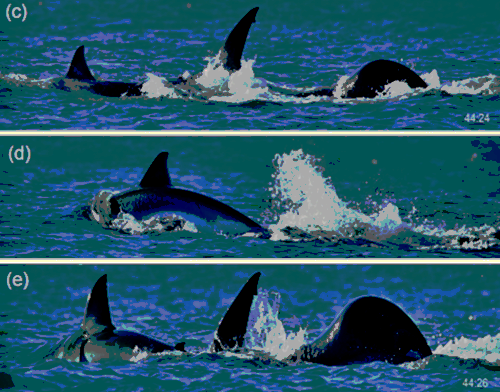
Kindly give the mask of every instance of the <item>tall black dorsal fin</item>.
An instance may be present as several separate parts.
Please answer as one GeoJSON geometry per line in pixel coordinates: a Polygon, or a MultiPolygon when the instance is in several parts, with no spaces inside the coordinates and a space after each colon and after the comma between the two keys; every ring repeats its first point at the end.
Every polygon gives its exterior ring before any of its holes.
{"type": "Polygon", "coordinates": [[[257,289],[258,283],[261,273],[257,272],[248,280],[232,303],[221,321],[215,334],[215,338],[211,350],[216,352],[243,346],[244,337],[246,333],[249,316],[253,299],[257,294],[257,289]]]}
{"type": "Polygon", "coordinates": [[[82,325],[82,328],[90,335],[102,332],[105,330],[112,331],[116,328],[112,325],[107,292],[107,275],[105,274],[96,282],[89,296],[82,325]]]}
{"type": "Polygon", "coordinates": [[[172,185],[167,166],[168,152],[161,152],[155,159],[148,169],[141,182],[140,186],[144,188],[153,187],[169,187],[172,185]]]}
{"type": "Polygon", "coordinates": [[[224,46],[221,50],[221,56],[220,58],[224,65],[224,68],[229,71],[238,71],[241,67],[241,58],[250,27],[256,20],[256,15],[260,7],[255,7],[246,14],[233,29],[227,38],[224,46]]]}
{"type": "Polygon", "coordinates": [[[67,74],[66,78],[78,80],[83,81],[95,81],[95,79],[92,75],[87,65],[84,54],[84,46],[82,45],[77,49],[75,53],[67,74]]]}

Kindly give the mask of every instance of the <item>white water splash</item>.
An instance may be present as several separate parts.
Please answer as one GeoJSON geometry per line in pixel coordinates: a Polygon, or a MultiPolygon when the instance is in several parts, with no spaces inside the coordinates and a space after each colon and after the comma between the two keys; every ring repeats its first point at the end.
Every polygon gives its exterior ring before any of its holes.
{"type": "Polygon", "coordinates": [[[279,293],[270,293],[266,290],[259,288],[258,295],[254,297],[248,323],[247,332],[245,340],[251,349],[264,351],[274,358],[280,361],[284,360],[294,354],[301,346],[305,344],[307,338],[306,331],[302,329],[295,333],[287,333],[281,321],[278,317],[280,302],[280,297],[279,293]]]}
{"type": "Polygon", "coordinates": [[[9,73],[9,74],[3,76],[2,77],[0,73],[0,78],[4,80],[5,82],[10,83],[19,87],[38,87],[44,89],[50,88],[53,86],[54,82],[62,79],[58,78],[34,79],[22,74],[9,73]]]}
{"type": "Polygon", "coordinates": [[[488,74],[490,75],[484,76],[476,77],[458,81],[454,81],[449,85],[444,85],[441,89],[446,92],[453,95],[457,94],[484,95],[489,95],[498,94],[500,91],[500,79],[492,74],[488,74]]]}
{"type": "Polygon", "coordinates": [[[342,97],[346,92],[347,87],[346,86],[349,81],[350,77],[349,75],[345,75],[340,77],[339,81],[337,82],[335,90],[334,97],[338,99],[342,99],[342,97]]]}
{"type": "Polygon", "coordinates": [[[6,78],[18,81],[25,81],[30,79],[26,76],[27,75],[19,74],[10,73],[5,76],[6,78]]]}
{"type": "Polygon", "coordinates": [[[440,78],[436,69],[435,69],[429,73],[425,73],[419,76],[427,83],[430,89],[439,89],[441,86],[440,78]]]}
{"type": "Polygon", "coordinates": [[[220,87],[226,83],[227,83],[230,75],[230,72],[225,69],[220,59],[221,51],[214,57],[208,57],[203,60],[207,60],[207,65],[204,69],[201,74],[196,80],[197,83],[206,88],[220,87]]]}
{"type": "Polygon", "coordinates": [[[389,240],[415,246],[422,250],[439,249],[482,250],[489,249],[500,242],[494,236],[498,228],[485,224],[479,227],[446,228],[444,224],[430,221],[427,218],[419,222],[418,209],[414,205],[411,212],[403,219],[394,200],[385,200],[379,205],[368,195],[366,200],[376,211],[369,215],[348,207],[348,203],[341,201],[337,194],[331,178],[322,176],[324,169],[318,164],[320,160],[300,150],[281,155],[276,155],[274,161],[275,172],[272,176],[273,180],[269,189],[271,193],[271,206],[266,213],[268,219],[272,222],[269,227],[272,241],[305,241],[312,240],[333,241],[345,238],[360,238],[375,242],[389,240]]]}
{"type": "Polygon", "coordinates": [[[500,334],[492,337],[490,335],[474,340],[463,337],[451,339],[445,346],[440,345],[434,350],[433,354],[439,354],[466,359],[481,359],[493,363],[500,364],[500,334]]]}
{"type": "Polygon", "coordinates": [[[273,175],[274,181],[273,187],[269,189],[274,202],[274,206],[278,211],[276,224],[272,224],[269,228],[272,233],[272,240],[282,240],[291,239],[295,236],[313,239],[330,239],[336,237],[355,237],[360,235],[373,240],[381,240],[408,228],[401,220],[397,206],[390,203],[385,206],[380,211],[369,216],[349,208],[337,195],[331,179],[322,177],[323,169],[317,165],[318,159],[299,150],[290,153],[276,156],[274,162],[276,171],[273,175]]]}
{"type": "Polygon", "coordinates": [[[405,82],[401,81],[394,81],[394,82],[387,84],[383,92],[378,94],[379,97],[394,98],[398,97],[407,96],[411,94],[414,90],[405,82]]]}
{"type": "Polygon", "coordinates": [[[187,353],[182,351],[176,350],[171,351],[167,350],[157,353],[152,353],[147,351],[140,348],[136,345],[132,351],[132,355],[127,359],[126,354],[122,356],[122,358],[134,363],[137,363],[141,361],[144,361],[150,358],[162,358],[166,357],[170,359],[179,358],[187,355],[187,353]]]}
{"type": "Polygon", "coordinates": [[[173,87],[169,87],[170,83],[165,79],[157,76],[151,73],[147,73],[148,80],[143,84],[141,88],[141,92],[150,98],[156,98],[164,96],[170,98],[179,98],[180,96],[178,95],[173,87]]]}
{"type": "Polygon", "coordinates": [[[256,78],[252,69],[255,60],[249,60],[247,61],[243,60],[241,69],[231,74],[228,79],[228,84],[227,84],[229,96],[215,96],[210,99],[212,100],[217,101],[234,102],[232,103],[241,102],[246,102],[254,100],[268,100],[271,96],[265,80],[264,79],[256,78]]]}

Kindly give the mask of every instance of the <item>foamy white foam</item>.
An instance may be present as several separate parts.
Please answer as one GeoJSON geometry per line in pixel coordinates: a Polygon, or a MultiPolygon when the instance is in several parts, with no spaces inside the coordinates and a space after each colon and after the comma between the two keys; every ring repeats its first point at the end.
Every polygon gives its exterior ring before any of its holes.
{"type": "Polygon", "coordinates": [[[290,235],[301,236],[305,235],[316,239],[337,237],[351,237],[362,236],[369,239],[378,240],[386,238],[408,227],[400,220],[398,207],[390,203],[385,206],[380,211],[369,216],[349,208],[337,195],[331,179],[322,177],[322,168],[317,165],[318,159],[299,150],[290,153],[276,156],[274,162],[276,171],[273,175],[274,185],[270,188],[274,211],[270,212],[279,221],[269,226],[273,240],[279,240],[290,239],[290,235]]]}
{"type": "Polygon", "coordinates": [[[419,76],[428,84],[429,88],[436,89],[440,88],[441,86],[440,78],[436,69],[434,69],[429,73],[425,73],[419,76]]]}
{"type": "Polygon", "coordinates": [[[469,339],[465,337],[455,338],[451,340],[444,346],[440,345],[434,350],[433,354],[439,354],[466,359],[479,359],[494,363],[500,364],[500,334],[493,337],[489,335],[475,340],[469,339]]]}
{"type": "Polygon", "coordinates": [[[180,98],[173,87],[169,87],[170,83],[165,79],[157,76],[151,73],[147,73],[148,80],[142,85],[141,90],[142,93],[151,98],[156,98],[164,96],[171,98],[180,98]]]}
{"type": "Polygon", "coordinates": [[[265,352],[275,359],[282,361],[294,354],[305,342],[307,338],[306,331],[302,329],[295,333],[287,333],[281,321],[278,317],[280,302],[280,297],[279,293],[270,293],[266,290],[259,288],[258,295],[254,297],[248,324],[247,332],[245,339],[248,345],[255,350],[260,350],[265,352]]]}
{"type": "Polygon", "coordinates": [[[494,74],[490,74],[485,76],[470,78],[464,80],[458,81],[454,81],[449,85],[444,85],[441,89],[446,92],[450,94],[465,94],[476,95],[480,94],[487,95],[491,95],[500,92],[500,80],[494,74]]]}
{"type": "Polygon", "coordinates": [[[493,236],[497,229],[485,224],[479,227],[446,228],[441,222],[437,223],[425,219],[417,224],[412,219],[419,213],[416,207],[403,219],[394,200],[383,200],[379,205],[368,195],[365,203],[372,205],[376,211],[369,215],[348,207],[348,203],[341,200],[336,193],[332,179],[323,177],[323,168],[318,164],[320,160],[299,150],[275,156],[273,163],[275,170],[269,190],[271,195],[271,207],[266,211],[267,219],[272,222],[269,226],[272,241],[296,241],[317,240],[330,241],[345,238],[361,238],[373,241],[382,241],[390,238],[396,242],[401,234],[400,240],[407,244],[413,244],[420,249],[487,249],[500,242],[493,236]]]}
{"type": "Polygon", "coordinates": [[[219,51],[215,57],[209,57],[205,58],[207,65],[204,69],[201,74],[196,80],[197,83],[206,88],[212,88],[217,86],[221,86],[227,82],[229,78],[230,74],[224,67],[220,59],[221,52],[219,51]]]}
{"type": "Polygon", "coordinates": [[[398,97],[406,95],[410,95],[413,91],[413,90],[406,82],[400,81],[395,81],[393,82],[388,84],[385,88],[383,92],[378,95],[390,98],[398,97]]]}

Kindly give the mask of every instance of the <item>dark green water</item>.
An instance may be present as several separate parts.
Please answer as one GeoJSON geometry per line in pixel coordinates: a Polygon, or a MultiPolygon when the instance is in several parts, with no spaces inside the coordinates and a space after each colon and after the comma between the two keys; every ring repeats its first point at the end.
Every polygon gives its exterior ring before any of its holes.
{"type": "Polygon", "coordinates": [[[500,9],[497,1],[464,2],[406,1],[318,1],[305,3],[297,1],[226,2],[193,0],[189,2],[130,1],[42,2],[27,0],[28,16],[25,22],[2,23],[0,62],[0,128],[7,129],[133,129],[147,130],[170,129],[216,130],[239,129],[275,130],[292,129],[308,130],[323,129],[425,129],[429,130],[498,129],[499,60],[500,34],[497,18],[500,9]],[[337,88],[340,78],[356,73],[363,65],[378,59],[397,61],[415,70],[432,87],[424,92],[398,87],[385,97],[364,101],[335,98],[305,99],[289,96],[307,89],[320,87],[337,88]],[[150,82],[146,97],[112,98],[100,97],[85,91],[70,93],[46,87],[46,80],[65,76],[75,50],[82,44],[86,46],[88,64],[97,79],[112,81],[150,82]],[[220,77],[208,69],[206,57],[214,57],[234,25],[254,6],[260,6],[256,24],[252,26],[244,51],[244,67],[238,75],[220,77]],[[218,91],[207,103],[208,95],[188,96],[177,90],[160,91],[164,81],[175,79],[186,71],[194,75],[204,69],[218,91]]]}
{"type": "MultiPolygon", "coordinates": [[[[3,303],[0,320],[2,371],[10,373],[18,390],[52,391],[68,388],[80,391],[92,389],[103,391],[146,391],[259,390],[278,391],[290,389],[321,390],[336,388],[343,390],[394,390],[411,391],[476,390],[462,385],[465,379],[487,380],[489,391],[499,387],[498,372],[488,370],[479,364],[499,364],[499,265],[381,265],[375,266],[347,265],[246,265],[43,265],[11,265],[0,267],[0,275],[28,273],[29,288],[9,290],[5,284],[0,287],[3,303]],[[205,353],[220,319],[236,294],[249,277],[256,271],[263,272],[258,287],[281,297],[279,316],[287,335],[305,328],[308,341],[317,337],[349,301],[363,295],[374,295],[391,300],[411,316],[435,353],[424,367],[381,363],[333,367],[307,363],[287,364],[272,359],[271,347],[264,359],[254,359],[236,355],[212,356],[205,353]],[[60,340],[78,329],[82,319],[87,296],[96,280],[104,273],[108,274],[110,307],[113,321],[118,329],[139,332],[171,344],[185,340],[187,350],[199,354],[185,359],[153,358],[135,363],[116,362],[72,363],[62,360],[43,361],[43,356],[60,340]]],[[[264,349],[247,338],[246,348],[264,349]]]]}
{"type": "MultiPolygon", "coordinates": [[[[2,155],[1,213],[2,257],[88,257],[237,257],[241,258],[408,257],[498,257],[498,185],[499,161],[498,138],[478,137],[165,137],[159,138],[115,137],[5,137],[0,139],[2,155]],[[169,232],[145,219],[141,221],[113,218],[110,226],[91,221],[76,212],[96,202],[99,191],[122,191],[136,189],[150,164],[160,151],[169,151],[168,165],[173,185],[212,197],[242,213],[267,229],[272,238],[242,237],[231,234],[232,224],[207,230],[200,226],[169,232]],[[8,151],[22,148],[31,150],[31,161],[10,163],[8,151]]],[[[98,218],[106,217],[99,211],[98,218]]]]}

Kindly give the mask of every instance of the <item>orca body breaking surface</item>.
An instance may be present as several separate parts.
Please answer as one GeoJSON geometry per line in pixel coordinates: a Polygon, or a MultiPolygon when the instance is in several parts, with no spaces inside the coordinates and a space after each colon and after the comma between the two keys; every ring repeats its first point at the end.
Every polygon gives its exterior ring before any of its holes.
{"type": "Polygon", "coordinates": [[[165,213],[186,214],[186,221],[195,218],[197,226],[208,226],[213,227],[217,224],[225,227],[231,232],[242,234],[248,232],[267,233],[263,227],[235,209],[213,198],[188,190],[173,187],[171,181],[167,166],[168,152],[163,152],[158,155],[150,166],[140,184],[140,189],[124,192],[110,197],[111,215],[116,218],[120,212],[131,214],[135,218],[139,220],[158,214],[165,213]]]}
{"type": "MultiPolygon", "coordinates": [[[[143,358],[144,354],[157,354],[175,351],[185,352],[183,343],[172,346],[144,335],[130,331],[118,331],[112,323],[107,292],[107,275],[103,275],[95,284],[89,296],[82,323],[80,329],[51,351],[46,357],[64,359],[74,362],[96,362],[105,359],[136,361],[143,358]]],[[[243,345],[243,338],[245,334],[253,296],[257,294],[257,285],[261,273],[255,273],[243,287],[222,319],[215,333],[215,339],[212,346],[211,352],[217,352],[243,345]]]]}
{"type": "MultiPolygon", "coordinates": [[[[143,83],[104,81],[99,81],[95,79],[90,70],[85,59],[83,44],[76,50],[67,74],[64,79],[54,85],[58,88],[67,91],[74,89],[79,89],[86,90],[98,95],[109,97],[136,96],[142,95],[143,83]]],[[[223,66],[227,71],[232,72],[238,71],[241,67],[241,58],[248,34],[251,26],[256,20],[256,14],[260,8],[256,7],[249,11],[239,22],[233,29],[227,38],[224,45],[220,50],[219,58],[223,66]]],[[[186,88],[190,89],[191,85],[196,84],[195,80],[199,75],[187,78],[179,77],[178,79],[170,82],[171,85],[176,85],[180,87],[186,85],[186,88]]]]}
{"type": "Polygon", "coordinates": [[[304,361],[322,364],[328,366],[341,366],[355,364],[362,364],[377,361],[387,362],[391,364],[398,364],[415,361],[433,354],[421,332],[410,317],[400,308],[392,302],[382,298],[370,296],[364,296],[356,299],[346,306],[337,317],[330,327],[315,341],[302,347],[299,354],[300,358],[304,361]]]}
{"type": "Polygon", "coordinates": [[[137,96],[141,95],[142,84],[121,82],[97,81],[93,76],[87,65],[84,54],[84,47],[82,44],[76,51],[73,58],[66,76],[70,81],[61,81],[56,85],[61,89],[66,90],[70,90],[75,87],[103,96],[111,97],[132,96],[137,96]],[[70,82],[75,80],[75,83],[70,82]]]}
{"type": "Polygon", "coordinates": [[[89,296],[82,323],[79,330],[72,335],[60,346],[55,348],[48,356],[75,362],[95,362],[105,359],[114,359],[133,360],[139,353],[146,352],[152,354],[156,354],[175,350],[184,351],[182,343],[174,347],[144,335],[129,331],[117,331],[111,320],[107,290],[107,275],[103,275],[95,284],[89,296]]]}
{"type": "MultiPolygon", "coordinates": [[[[388,60],[377,60],[367,64],[358,72],[346,82],[347,87],[348,86],[347,90],[343,92],[342,98],[374,98],[385,90],[388,85],[396,81],[405,82],[411,89],[420,88],[428,88],[427,84],[422,78],[409,68],[396,62],[388,60]]],[[[333,96],[336,89],[323,88],[295,95],[299,97],[318,96],[333,96]]]]}

